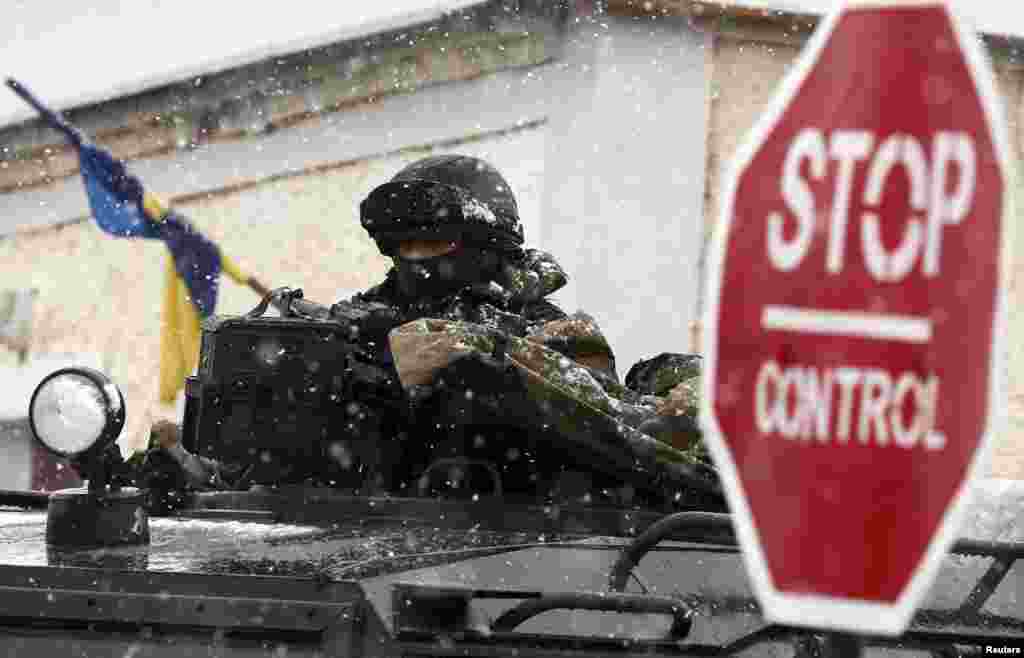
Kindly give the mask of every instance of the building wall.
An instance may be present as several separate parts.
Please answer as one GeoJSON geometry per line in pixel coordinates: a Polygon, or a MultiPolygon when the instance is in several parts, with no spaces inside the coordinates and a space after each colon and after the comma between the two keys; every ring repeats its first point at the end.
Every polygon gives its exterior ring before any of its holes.
{"type": "MultiPolygon", "coordinates": [[[[710,236],[718,220],[723,176],[735,151],[775,92],[780,82],[798,56],[804,37],[788,35],[782,26],[762,25],[716,32],[713,49],[706,205],[706,238],[710,236]]],[[[1014,339],[1024,332],[1024,239],[1011,240],[1011,268],[1008,287],[1007,348],[1004,363],[1008,385],[1007,423],[997,439],[991,475],[1002,477],[1024,478],[1024,343],[1014,339]]],[[[997,82],[1006,109],[1007,129],[1016,166],[1019,170],[1022,153],[1021,114],[1024,108],[1024,69],[1010,61],[997,55],[994,59],[997,82]]],[[[1024,206],[1019,201],[1011,216],[1010,234],[1019,233],[1024,224],[1024,206]]],[[[1018,199],[1024,200],[1024,186],[1018,177],[1013,191],[1018,199]]]]}
{"type": "Polygon", "coordinates": [[[580,28],[566,42],[565,50],[549,79],[549,133],[541,230],[544,244],[561,257],[575,283],[567,288],[567,311],[579,307],[596,318],[615,351],[619,376],[624,377],[633,363],[666,352],[690,352],[689,325],[696,318],[705,184],[708,38],[680,17],[665,17],[656,21],[614,16],[580,28]]]}

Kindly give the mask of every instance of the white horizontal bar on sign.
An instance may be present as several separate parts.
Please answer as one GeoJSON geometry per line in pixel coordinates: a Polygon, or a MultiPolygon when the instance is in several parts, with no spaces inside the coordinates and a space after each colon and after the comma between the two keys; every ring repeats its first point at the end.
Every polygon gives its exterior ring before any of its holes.
{"type": "Polygon", "coordinates": [[[932,323],[929,319],[904,315],[822,310],[775,305],[764,306],[762,314],[762,328],[769,330],[854,337],[915,343],[928,343],[932,336],[932,323]]]}

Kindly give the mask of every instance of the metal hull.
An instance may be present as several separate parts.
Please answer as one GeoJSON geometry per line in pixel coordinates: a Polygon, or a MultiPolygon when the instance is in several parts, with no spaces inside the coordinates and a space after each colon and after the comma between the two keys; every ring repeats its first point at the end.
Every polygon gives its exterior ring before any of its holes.
{"type": "MultiPolygon", "coordinates": [[[[458,501],[359,498],[299,490],[284,493],[203,495],[184,515],[151,521],[152,544],[147,547],[60,552],[46,547],[44,511],[0,511],[0,650],[4,655],[155,656],[629,655],[812,655],[829,649],[829,636],[811,631],[773,626],[762,620],[724,516],[722,527],[684,527],[644,556],[627,581],[626,592],[679,600],[693,611],[693,629],[683,638],[670,638],[672,616],[652,613],[627,614],[553,609],[511,630],[490,628],[495,619],[523,600],[555,594],[609,591],[610,572],[630,539],[660,516],[638,510],[603,510],[570,506],[531,507],[498,500],[458,501]]],[[[887,646],[897,655],[914,655],[894,647],[920,647],[924,654],[955,646],[1021,646],[1024,633],[1024,486],[993,480],[979,490],[971,520],[909,632],[901,638],[864,638],[865,643],[887,646]]]]}

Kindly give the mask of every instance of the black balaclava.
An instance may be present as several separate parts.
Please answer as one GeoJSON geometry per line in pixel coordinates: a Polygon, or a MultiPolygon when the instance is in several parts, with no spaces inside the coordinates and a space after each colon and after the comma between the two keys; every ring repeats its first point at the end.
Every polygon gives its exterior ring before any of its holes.
{"type": "Polygon", "coordinates": [[[405,259],[397,255],[393,256],[397,288],[402,297],[411,302],[417,301],[440,300],[456,293],[468,286],[491,281],[497,273],[500,259],[498,255],[490,250],[464,245],[450,253],[423,259],[405,259]]]}

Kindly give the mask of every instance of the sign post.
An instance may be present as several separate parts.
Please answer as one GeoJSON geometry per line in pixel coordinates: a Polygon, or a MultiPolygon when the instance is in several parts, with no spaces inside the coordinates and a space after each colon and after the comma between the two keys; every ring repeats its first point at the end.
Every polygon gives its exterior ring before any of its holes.
{"type": "Polygon", "coordinates": [[[877,0],[845,3],[825,19],[737,157],[727,187],[710,261],[703,343],[707,365],[702,417],[712,456],[720,467],[749,573],[767,618],[777,622],[864,633],[901,634],[956,535],[969,481],[983,468],[1001,403],[998,374],[1008,149],[991,73],[976,39],[940,0],[877,0]]]}

